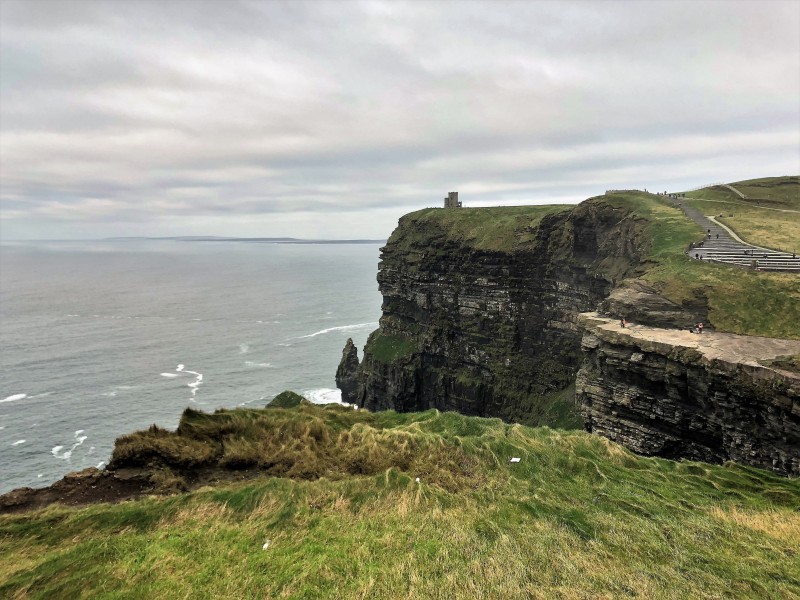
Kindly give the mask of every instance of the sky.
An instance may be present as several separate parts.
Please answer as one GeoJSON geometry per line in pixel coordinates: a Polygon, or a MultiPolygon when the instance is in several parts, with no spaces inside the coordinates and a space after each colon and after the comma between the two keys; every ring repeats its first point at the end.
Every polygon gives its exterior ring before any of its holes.
{"type": "Polygon", "coordinates": [[[448,191],[458,191],[465,206],[571,203],[614,189],[685,190],[705,184],[800,173],[800,1],[469,2],[138,1],[0,0],[0,239],[80,239],[113,236],[207,235],[349,239],[388,237],[402,214],[440,204],[448,191]]]}

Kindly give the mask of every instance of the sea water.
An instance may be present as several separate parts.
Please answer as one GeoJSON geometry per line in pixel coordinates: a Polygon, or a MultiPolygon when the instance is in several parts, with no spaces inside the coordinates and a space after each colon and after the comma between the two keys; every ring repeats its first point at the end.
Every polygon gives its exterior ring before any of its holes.
{"type": "Polygon", "coordinates": [[[370,332],[376,328],[382,302],[375,283],[380,244],[293,244],[141,240],[79,242],[7,242],[0,245],[0,494],[21,486],[39,487],[53,482],[71,471],[107,464],[116,437],[154,424],[173,429],[186,406],[211,412],[218,407],[261,407],[282,390],[292,389],[319,403],[341,400],[333,378],[347,337],[352,337],[360,352],[370,332]]]}

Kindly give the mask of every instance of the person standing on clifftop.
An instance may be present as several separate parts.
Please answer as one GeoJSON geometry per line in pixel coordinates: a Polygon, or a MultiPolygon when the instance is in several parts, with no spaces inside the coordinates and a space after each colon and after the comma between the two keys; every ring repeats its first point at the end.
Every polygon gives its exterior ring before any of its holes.
{"type": "Polygon", "coordinates": [[[704,325],[702,322],[701,322],[697,324],[697,330],[698,334],[702,334],[704,325]]]}

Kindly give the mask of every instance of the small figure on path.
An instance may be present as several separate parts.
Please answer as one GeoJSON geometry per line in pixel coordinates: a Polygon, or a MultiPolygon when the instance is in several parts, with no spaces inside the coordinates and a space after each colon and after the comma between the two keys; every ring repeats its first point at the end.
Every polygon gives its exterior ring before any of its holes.
{"type": "Polygon", "coordinates": [[[719,239],[719,235],[717,232],[716,237],[717,241],[719,239]]]}
{"type": "Polygon", "coordinates": [[[698,334],[702,334],[704,325],[701,321],[700,323],[697,324],[697,326],[698,334]]]}
{"type": "Polygon", "coordinates": [[[623,318],[620,319],[620,324],[621,328],[625,328],[627,324],[626,320],[623,318]]]}

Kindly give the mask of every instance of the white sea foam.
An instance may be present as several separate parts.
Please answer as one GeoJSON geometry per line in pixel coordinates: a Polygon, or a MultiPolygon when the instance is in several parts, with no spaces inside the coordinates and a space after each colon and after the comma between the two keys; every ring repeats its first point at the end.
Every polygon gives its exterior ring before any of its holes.
{"type": "Polygon", "coordinates": [[[319,389],[306,390],[302,394],[306,399],[316,404],[324,404],[337,403],[346,405],[348,404],[342,403],[341,396],[341,390],[328,388],[317,388],[319,389]]]}
{"type": "Polygon", "coordinates": [[[373,327],[377,326],[378,322],[368,322],[359,324],[347,325],[328,328],[307,335],[301,336],[297,339],[310,338],[337,331],[351,331],[361,329],[368,327],[373,327]]]}
{"type": "Polygon", "coordinates": [[[249,352],[249,348],[248,344],[244,344],[244,343],[239,345],[240,353],[244,354],[249,352]]]}
{"type": "Polygon", "coordinates": [[[174,373],[162,373],[160,374],[162,377],[171,378],[175,378],[179,376],[178,374],[174,373]]]}
{"type": "Polygon", "coordinates": [[[260,363],[252,361],[245,361],[245,366],[253,368],[270,368],[274,366],[270,363],[264,362],[265,363],[260,363]]]}
{"type": "Polygon", "coordinates": [[[26,441],[25,439],[21,439],[11,444],[13,446],[17,446],[25,443],[26,441]]]}
{"type": "Polygon", "coordinates": [[[85,431],[81,429],[74,432],[74,437],[75,441],[70,448],[71,449],[62,452],[65,446],[61,445],[54,446],[51,450],[51,454],[56,458],[62,460],[70,461],[72,455],[75,450],[84,443],[88,436],[82,435],[85,431]]]}
{"type": "Polygon", "coordinates": [[[184,370],[184,364],[178,364],[176,368],[176,371],[180,372],[184,370]]]}
{"type": "Polygon", "coordinates": [[[23,399],[27,397],[27,394],[21,393],[23,394],[15,394],[7,397],[1,400],[0,399],[0,403],[12,402],[15,401],[23,399]]]}
{"type": "Polygon", "coordinates": [[[6,429],[5,428],[5,426],[0,426],[0,430],[6,429]]]}
{"type": "Polygon", "coordinates": [[[96,468],[98,469],[102,469],[105,465],[106,464],[105,461],[101,461],[97,464],[96,468]]]}
{"type": "Polygon", "coordinates": [[[197,392],[197,388],[202,384],[203,380],[203,374],[195,371],[187,370],[185,372],[196,376],[194,381],[186,385],[191,389],[192,395],[191,399],[194,400],[197,392]]]}

